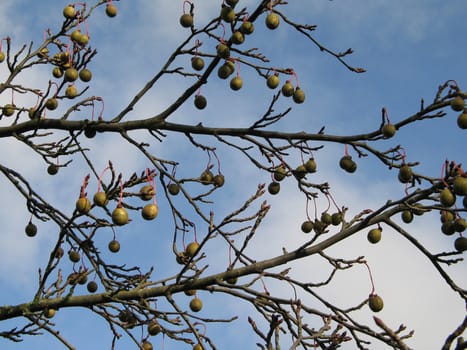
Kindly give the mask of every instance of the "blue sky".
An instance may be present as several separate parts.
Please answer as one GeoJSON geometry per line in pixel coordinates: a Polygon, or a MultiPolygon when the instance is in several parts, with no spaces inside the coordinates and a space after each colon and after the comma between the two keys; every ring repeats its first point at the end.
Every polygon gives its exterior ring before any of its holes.
{"type": "MultiPolygon", "coordinates": [[[[264,28],[262,18],[257,22],[255,34],[241,47],[259,47],[276,67],[294,67],[307,98],[303,105],[294,105],[291,114],[275,127],[285,130],[315,132],[324,126],[329,134],[344,134],[365,132],[377,129],[381,119],[381,108],[386,106],[391,121],[396,122],[418,111],[422,97],[427,103],[433,99],[438,86],[454,78],[462,89],[467,85],[465,32],[467,5],[463,0],[444,2],[432,0],[384,1],[303,0],[293,2],[282,10],[290,19],[319,25],[314,37],[333,51],[343,51],[350,47],[356,52],[348,58],[349,64],[367,69],[365,74],[350,73],[332,57],[321,52],[303,37],[283,25],[273,32],[264,28]]],[[[105,102],[104,119],[110,119],[121,110],[185,37],[187,31],[178,25],[183,1],[115,1],[119,14],[111,20],[100,10],[88,22],[92,44],[99,52],[90,65],[93,76],[90,94],[102,96],[105,102]]],[[[415,338],[407,343],[415,349],[439,348],[447,335],[464,317],[465,309],[454,293],[445,287],[433,267],[400,237],[387,228],[381,243],[370,247],[364,232],[330,249],[329,253],[347,258],[365,255],[372,268],[378,292],[384,297],[386,305],[380,316],[396,329],[400,321],[415,331],[415,338]]],[[[4,179],[0,179],[4,202],[18,210],[0,213],[4,227],[0,252],[1,299],[10,304],[28,301],[36,286],[38,266],[44,266],[57,229],[50,225],[40,225],[39,235],[33,240],[23,236],[22,230],[29,217],[22,200],[4,179]]],[[[352,213],[384,204],[386,200],[402,197],[405,189],[396,179],[396,173],[381,166],[373,159],[359,160],[357,174],[347,175],[336,166],[344,147],[330,145],[315,154],[318,164],[317,181],[329,181],[338,204],[349,206],[352,213]]],[[[208,108],[199,112],[188,104],[175,112],[172,121],[219,126],[246,126],[268,107],[272,93],[252,71],[242,65],[241,72],[244,83],[242,90],[232,93],[226,83],[214,76],[201,90],[208,99],[208,108]]],[[[419,160],[421,172],[438,177],[445,158],[465,164],[466,134],[456,126],[457,113],[447,110],[447,116],[440,120],[428,120],[414,127],[400,130],[396,138],[380,143],[389,146],[403,143],[410,161],[419,160]]],[[[117,263],[137,264],[144,270],[154,264],[156,278],[176,272],[171,253],[172,229],[167,203],[160,198],[160,215],[155,223],[141,223],[134,214],[135,224],[129,230],[117,229],[117,237],[122,244],[122,252],[108,258],[117,263]]],[[[9,140],[0,141],[10,151],[2,156],[2,164],[22,171],[34,185],[39,185],[49,200],[71,213],[82,179],[88,172],[83,161],[78,159],[56,177],[47,176],[43,162],[25,147],[9,140]]],[[[260,259],[279,254],[283,246],[293,250],[303,239],[298,225],[304,218],[304,200],[291,182],[278,197],[267,197],[272,209],[254,243],[255,255],[260,259]]],[[[0,3],[0,37],[11,36],[15,49],[32,40],[37,48],[45,30],[60,28],[62,8],[69,2],[56,0],[45,3],[6,0],[0,3]]],[[[226,186],[215,208],[219,216],[244,200],[257,186],[270,180],[238,154],[220,147],[222,171],[226,174],[226,186]]],[[[240,313],[240,319],[228,327],[208,325],[208,332],[223,349],[234,342],[242,346],[253,346],[255,340],[245,320],[252,310],[236,301],[202,293],[207,316],[225,317],[240,313]]],[[[109,329],[103,322],[78,310],[61,310],[54,320],[61,331],[78,348],[110,348],[109,329]]],[[[131,146],[120,141],[116,135],[83,141],[93,150],[90,155],[98,169],[104,169],[109,158],[125,176],[145,169],[149,163],[131,146]]],[[[206,165],[207,157],[203,152],[193,149],[184,138],[169,134],[164,143],[154,143],[151,149],[158,157],[180,161],[179,174],[197,176],[206,165]]],[[[156,115],[175,99],[193,81],[171,77],[160,81],[129,115],[128,120],[156,115]]],[[[334,284],[322,292],[339,305],[357,303],[365,298],[370,289],[367,271],[362,267],[338,276],[334,284]]],[[[453,238],[440,234],[438,215],[427,215],[417,219],[410,229],[415,236],[436,252],[451,250],[453,238]]],[[[15,344],[0,339],[1,349],[60,348],[60,344],[49,335],[27,338],[23,343],[15,344]]],[[[196,26],[217,15],[221,1],[196,1],[196,26]]],[[[322,275],[322,262],[311,259],[293,265],[297,277],[322,275]]],[[[41,67],[28,73],[20,82],[43,88],[50,77],[50,67],[41,67]]],[[[209,255],[210,271],[219,272],[229,264],[225,250],[212,247],[209,255]]],[[[448,269],[462,287],[467,283],[464,262],[448,269]]],[[[360,312],[357,320],[371,324],[370,313],[360,312]]],[[[116,349],[130,348],[130,340],[124,338],[117,343],[116,349]]],[[[168,342],[164,346],[173,349],[186,349],[187,345],[168,342]]],[[[272,285],[280,295],[289,296],[290,289],[272,285]]],[[[101,238],[103,247],[113,237],[110,230],[101,238]]],[[[253,6],[257,1],[241,0],[238,6],[253,6]]],[[[28,105],[35,102],[18,95],[17,101],[28,105]]],[[[175,66],[188,65],[187,56],[176,61],[175,66]]],[[[134,133],[142,141],[152,140],[144,133],[134,133]]],[[[151,340],[156,348],[162,347],[161,338],[151,340]]],[[[281,101],[277,108],[287,108],[291,101],[281,101]]],[[[4,62],[0,67],[0,80],[5,79],[4,62]]],[[[14,321],[2,324],[2,330],[15,325],[14,321]]],[[[1,104],[8,103],[10,96],[0,96],[1,104]]],[[[213,45],[203,38],[203,50],[213,45]]],[[[91,181],[89,193],[97,187],[96,181],[91,181]]],[[[202,236],[205,226],[197,228],[202,236]]],[[[353,343],[343,349],[354,349],[353,343]]]]}

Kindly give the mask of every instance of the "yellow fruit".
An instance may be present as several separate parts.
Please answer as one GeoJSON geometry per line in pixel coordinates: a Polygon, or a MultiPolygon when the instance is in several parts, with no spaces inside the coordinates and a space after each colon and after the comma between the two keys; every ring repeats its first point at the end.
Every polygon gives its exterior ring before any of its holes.
{"type": "Polygon", "coordinates": [[[53,98],[48,98],[45,104],[45,107],[49,110],[54,110],[58,107],[58,103],[57,99],[53,98]]]}
{"type": "Polygon", "coordinates": [[[77,80],[79,75],[77,70],[74,68],[71,67],[65,70],[65,72],[64,77],[65,81],[69,82],[73,82],[77,80]]]}
{"type": "Polygon", "coordinates": [[[13,104],[5,104],[3,108],[3,114],[8,117],[13,115],[15,111],[15,105],[13,104]]]}
{"type": "Polygon", "coordinates": [[[101,191],[96,193],[93,198],[93,201],[95,205],[102,207],[106,206],[108,202],[108,199],[106,193],[101,191]]]}
{"type": "Polygon", "coordinates": [[[114,239],[109,242],[108,247],[109,251],[113,253],[117,253],[120,249],[120,243],[116,240],[114,239]]]}
{"type": "Polygon", "coordinates": [[[467,112],[462,112],[457,119],[457,124],[459,128],[463,129],[467,129],[467,112]]]}
{"type": "Polygon", "coordinates": [[[63,76],[63,72],[61,68],[59,67],[55,67],[52,71],[52,75],[56,78],[61,78],[63,76]]]}
{"type": "Polygon", "coordinates": [[[282,87],[281,91],[284,96],[289,97],[294,95],[294,88],[290,81],[288,79],[285,84],[282,87]]]}
{"type": "Polygon", "coordinates": [[[73,19],[76,15],[76,11],[74,7],[75,6],[69,5],[63,9],[63,14],[65,18],[69,19],[73,19]]]}
{"type": "Polygon", "coordinates": [[[52,308],[49,308],[44,311],[44,316],[49,319],[54,317],[54,316],[56,312],[56,310],[52,308]]]}
{"type": "Polygon", "coordinates": [[[450,105],[453,111],[461,111],[463,110],[465,106],[465,102],[463,98],[459,96],[458,96],[451,100],[450,105]]]}
{"type": "Polygon", "coordinates": [[[183,14],[180,18],[180,20],[179,21],[182,26],[186,28],[189,28],[193,26],[193,17],[189,14],[183,14]]]}
{"type": "Polygon", "coordinates": [[[82,35],[81,31],[78,29],[77,29],[73,31],[70,35],[71,40],[74,42],[79,42],[80,39],[82,35]]]}
{"type": "Polygon", "coordinates": [[[239,31],[235,31],[232,35],[232,37],[231,39],[233,44],[239,45],[243,43],[245,39],[243,34],[239,31]]]}
{"type": "Polygon", "coordinates": [[[193,257],[197,252],[199,248],[199,243],[195,242],[190,242],[186,247],[185,251],[185,255],[189,257],[193,257]]]}
{"type": "Polygon", "coordinates": [[[151,343],[148,341],[144,341],[141,345],[144,350],[153,350],[153,346],[152,343],[151,343]]]}
{"type": "Polygon", "coordinates": [[[456,200],[456,198],[454,194],[448,188],[444,188],[440,193],[440,197],[439,199],[441,204],[446,207],[450,207],[455,204],[456,200]]]}
{"type": "Polygon", "coordinates": [[[230,82],[230,86],[232,90],[236,91],[242,88],[243,84],[243,83],[242,79],[238,76],[235,76],[230,82]]]}
{"type": "Polygon", "coordinates": [[[297,87],[294,92],[293,95],[293,100],[295,103],[300,104],[304,102],[305,100],[305,94],[303,90],[299,87],[297,87]]]}
{"type": "Polygon", "coordinates": [[[107,16],[113,18],[111,17],[115,17],[117,14],[117,9],[115,5],[108,3],[105,10],[107,16]]]}
{"type": "Polygon", "coordinates": [[[279,26],[280,20],[279,16],[277,14],[273,13],[269,13],[266,18],[265,21],[266,27],[272,30],[277,28],[279,26]]]}
{"type": "Polygon", "coordinates": [[[159,334],[161,332],[161,328],[158,322],[156,321],[154,321],[148,325],[147,329],[149,334],[154,336],[155,335],[159,334]]]}
{"type": "Polygon", "coordinates": [[[279,85],[280,81],[278,77],[278,74],[273,74],[268,77],[266,82],[267,86],[271,89],[275,89],[279,85]]]}
{"type": "Polygon", "coordinates": [[[374,244],[380,241],[381,239],[382,234],[382,230],[379,228],[374,228],[376,229],[371,229],[368,233],[367,238],[370,243],[374,244]]]}
{"type": "Polygon", "coordinates": [[[202,308],[202,301],[198,298],[196,297],[191,300],[189,305],[191,310],[194,312],[199,312],[202,308]]]}
{"type": "Polygon", "coordinates": [[[230,7],[226,6],[223,6],[221,10],[220,17],[226,22],[230,23],[234,21],[235,19],[235,14],[234,10],[230,7]]]}
{"type": "Polygon", "coordinates": [[[0,63],[4,61],[5,59],[5,53],[2,51],[0,51],[0,63]]]}
{"type": "Polygon", "coordinates": [[[121,226],[127,224],[129,220],[128,213],[126,209],[122,207],[117,206],[112,213],[112,220],[115,225],[121,226]]]}
{"type": "Polygon", "coordinates": [[[221,43],[219,44],[218,44],[216,48],[217,54],[220,57],[226,59],[230,57],[230,48],[225,44],[221,43]]]}
{"type": "Polygon", "coordinates": [[[192,57],[191,62],[192,68],[198,71],[202,70],[204,67],[204,61],[201,57],[197,56],[196,57],[192,57]]]}
{"type": "Polygon", "coordinates": [[[71,84],[66,88],[65,93],[66,97],[71,98],[77,97],[78,93],[76,86],[72,84],[71,84]]]}
{"type": "Polygon", "coordinates": [[[392,124],[389,123],[382,126],[381,131],[384,137],[386,138],[390,138],[395,135],[396,131],[396,127],[392,124]]]}
{"type": "Polygon", "coordinates": [[[458,176],[454,179],[453,184],[453,190],[455,194],[465,196],[463,195],[467,195],[467,177],[458,176]]]}
{"type": "Polygon", "coordinates": [[[81,197],[77,200],[76,204],[76,208],[78,212],[82,214],[86,214],[90,211],[91,207],[91,203],[89,199],[86,197],[81,197]]]}
{"type": "Polygon", "coordinates": [[[254,25],[252,22],[248,21],[244,21],[241,25],[239,29],[243,34],[248,35],[253,33],[254,31],[254,25]]]}
{"type": "Polygon", "coordinates": [[[158,214],[158,207],[154,204],[148,204],[144,206],[141,213],[143,218],[146,220],[152,220],[156,218],[158,214]]]}
{"type": "Polygon", "coordinates": [[[151,200],[155,194],[153,187],[150,185],[146,185],[142,187],[141,187],[139,195],[142,200],[147,201],[151,200]]]}

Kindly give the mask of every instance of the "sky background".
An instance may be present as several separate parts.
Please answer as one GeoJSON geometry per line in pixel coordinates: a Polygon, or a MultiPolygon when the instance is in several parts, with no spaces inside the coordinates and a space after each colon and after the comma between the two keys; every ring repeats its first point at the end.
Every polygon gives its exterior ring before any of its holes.
{"type": "MultiPolygon", "coordinates": [[[[330,134],[350,134],[375,130],[380,124],[382,107],[386,107],[391,121],[396,122],[418,111],[421,99],[432,101],[439,85],[454,78],[462,89],[467,85],[465,32],[467,4],[463,0],[441,1],[422,0],[370,1],[292,1],[283,11],[291,20],[319,25],[314,37],[331,50],[344,51],[350,47],[356,52],[347,59],[350,64],[367,69],[365,74],[350,73],[332,57],[321,52],[303,37],[282,24],[274,33],[263,27],[263,17],[257,23],[255,32],[241,47],[259,47],[275,67],[294,67],[307,99],[303,105],[293,105],[292,113],[275,127],[283,130],[317,132],[323,125],[330,134]]],[[[108,19],[100,8],[89,21],[90,44],[99,51],[89,67],[93,72],[90,94],[103,97],[105,103],[104,120],[114,117],[158,69],[188,33],[178,23],[183,1],[115,1],[119,11],[117,18],[108,19]]],[[[395,329],[402,322],[415,332],[415,338],[407,343],[414,349],[440,348],[445,338],[464,318],[465,308],[461,300],[446,287],[433,267],[403,239],[387,228],[381,242],[371,247],[364,231],[328,250],[335,257],[354,258],[364,254],[372,269],[378,293],[384,298],[385,308],[378,316],[395,329]]],[[[39,225],[39,235],[32,240],[24,236],[23,229],[29,219],[24,202],[5,179],[0,178],[0,187],[6,208],[0,214],[3,225],[0,253],[0,296],[4,305],[28,301],[37,286],[37,267],[44,265],[58,230],[49,224],[39,225]]],[[[350,214],[380,206],[389,200],[404,196],[404,186],[398,182],[395,170],[389,171],[371,158],[358,160],[358,172],[350,176],[339,169],[337,163],[344,151],[342,146],[329,145],[315,155],[318,165],[317,181],[329,181],[336,202],[350,208],[350,214]]],[[[199,112],[189,103],[175,112],[172,121],[219,126],[246,126],[259,117],[269,105],[272,92],[257,75],[242,65],[243,89],[234,93],[214,75],[201,90],[208,100],[208,108],[199,112]]],[[[419,172],[438,177],[445,158],[465,164],[466,134],[456,126],[457,113],[446,110],[448,115],[440,120],[429,120],[399,131],[394,139],[380,142],[381,147],[403,144],[409,161],[420,160],[419,172]]],[[[177,268],[171,253],[172,231],[167,203],[159,198],[160,216],[155,222],[143,223],[136,219],[131,229],[117,229],[117,237],[122,245],[121,253],[108,257],[115,263],[137,264],[144,270],[155,265],[155,278],[175,273],[177,268]]],[[[71,213],[83,178],[89,172],[79,158],[55,177],[47,176],[45,163],[26,147],[10,140],[0,140],[3,151],[1,164],[22,172],[51,203],[61,206],[66,213],[71,213]]],[[[304,238],[298,227],[305,218],[305,202],[292,181],[287,182],[278,197],[266,196],[272,208],[250,251],[258,260],[280,254],[282,246],[290,250],[300,245],[304,238]]],[[[32,41],[38,46],[46,29],[56,30],[62,23],[62,9],[69,2],[56,0],[45,2],[4,0],[0,4],[0,37],[11,36],[14,49],[32,41]]],[[[241,204],[261,184],[271,179],[256,169],[241,155],[220,147],[219,154],[226,183],[215,207],[218,218],[241,204]]],[[[251,347],[257,341],[246,322],[247,315],[254,314],[247,305],[201,292],[205,314],[223,318],[239,313],[240,319],[229,326],[208,325],[208,332],[222,349],[234,344],[251,347]]],[[[110,348],[110,332],[103,322],[81,310],[61,310],[54,319],[59,329],[78,349],[110,348]]],[[[143,171],[149,164],[133,147],[123,142],[115,135],[100,135],[96,139],[82,141],[93,150],[90,154],[98,169],[103,169],[109,160],[126,176],[143,171]]],[[[162,144],[156,143],[145,133],[133,133],[139,140],[153,142],[151,149],[158,157],[180,161],[178,172],[181,176],[198,176],[206,166],[207,157],[179,136],[170,134],[162,144]]],[[[351,271],[338,274],[333,284],[320,292],[341,306],[356,304],[366,298],[371,288],[366,269],[359,265],[351,271]]],[[[151,117],[160,112],[193,82],[171,76],[161,80],[129,115],[128,119],[151,117]]],[[[438,215],[426,215],[415,219],[409,230],[434,252],[451,251],[454,238],[441,234],[438,215]]],[[[329,268],[320,259],[310,258],[292,265],[294,277],[323,279],[329,268]]],[[[0,349],[58,349],[62,346],[49,335],[27,338],[17,345],[0,339],[0,349]]],[[[195,1],[195,26],[200,26],[218,14],[221,1],[195,1]]],[[[43,66],[28,73],[17,82],[40,88],[46,87],[51,68],[43,66]]],[[[208,250],[209,272],[221,272],[228,264],[228,252],[213,245],[208,250]]],[[[466,267],[464,262],[447,269],[460,286],[466,286],[466,267]]],[[[359,321],[372,325],[371,313],[364,310],[355,315],[359,321]]],[[[289,287],[270,285],[279,295],[290,297],[292,292],[289,287]]],[[[31,106],[36,100],[15,95],[15,103],[31,106]]],[[[165,342],[166,349],[187,349],[187,345],[165,342]]],[[[124,338],[118,342],[117,349],[131,349],[129,340],[124,338]]],[[[103,246],[113,237],[110,230],[100,238],[103,246]]],[[[174,66],[188,66],[189,56],[177,60],[174,66]]],[[[239,5],[254,8],[255,1],[240,0],[239,5]]],[[[15,326],[17,320],[2,323],[2,330],[15,326]]],[[[159,336],[151,340],[157,349],[163,346],[159,336]]],[[[0,67],[0,82],[6,78],[4,62],[0,67]]],[[[89,118],[89,111],[83,111],[72,118],[89,118]]],[[[0,104],[9,103],[11,96],[1,95],[0,104]]],[[[97,184],[94,179],[89,186],[89,193],[95,192],[97,184]]],[[[205,37],[202,50],[214,46],[205,37]]],[[[279,101],[278,109],[290,106],[288,101],[279,101]]],[[[199,140],[218,146],[207,138],[199,140]]],[[[201,236],[205,227],[200,225],[198,232],[201,236]]],[[[380,344],[371,349],[387,349],[380,344]]],[[[342,348],[354,349],[353,343],[342,348]]]]}

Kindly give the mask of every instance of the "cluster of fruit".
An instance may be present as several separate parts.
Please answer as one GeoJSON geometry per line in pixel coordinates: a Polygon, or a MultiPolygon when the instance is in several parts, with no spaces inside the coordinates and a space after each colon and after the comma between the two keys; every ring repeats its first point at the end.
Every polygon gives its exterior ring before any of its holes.
{"type": "Polygon", "coordinates": [[[315,220],[308,219],[304,221],[301,225],[301,230],[305,233],[309,233],[313,231],[318,235],[324,233],[330,225],[337,226],[341,224],[343,220],[343,213],[339,211],[332,214],[325,212],[322,213],[320,219],[316,218],[315,220]]]}
{"type": "MultiPolygon", "coordinates": [[[[268,186],[268,192],[273,195],[279,194],[280,190],[280,182],[285,179],[290,174],[284,165],[280,165],[274,169],[272,174],[273,180],[268,186]]],[[[298,180],[303,179],[306,175],[311,173],[315,173],[317,169],[317,164],[314,158],[310,158],[304,163],[296,167],[291,173],[298,180]]]]}
{"type": "Polygon", "coordinates": [[[464,99],[460,96],[458,96],[451,100],[450,105],[453,110],[457,112],[461,112],[457,119],[457,125],[462,129],[467,129],[467,111],[465,108],[465,103],[464,99]]]}

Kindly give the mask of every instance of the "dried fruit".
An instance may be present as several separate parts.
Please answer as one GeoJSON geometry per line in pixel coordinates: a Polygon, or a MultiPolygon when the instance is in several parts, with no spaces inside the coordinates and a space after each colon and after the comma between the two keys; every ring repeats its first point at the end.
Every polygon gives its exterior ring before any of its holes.
{"type": "Polygon", "coordinates": [[[268,186],[268,192],[273,195],[275,195],[279,193],[280,191],[280,184],[281,183],[273,181],[275,182],[271,182],[268,186]]]}
{"type": "Polygon", "coordinates": [[[31,221],[29,221],[25,228],[25,232],[28,237],[34,237],[37,233],[37,226],[31,221]]]}
{"type": "Polygon", "coordinates": [[[198,94],[199,95],[195,95],[194,102],[195,107],[201,110],[205,108],[207,106],[207,102],[206,98],[202,95],[198,94]]]}
{"type": "Polygon", "coordinates": [[[204,170],[200,176],[200,182],[205,185],[208,185],[213,183],[214,176],[212,172],[208,169],[204,170]]]}
{"type": "Polygon", "coordinates": [[[142,349],[145,350],[153,350],[153,346],[152,343],[146,340],[147,341],[143,341],[143,343],[141,345],[142,349]]]}
{"type": "Polygon", "coordinates": [[[88,292],[93,293],[97,291],[98,287],[97,283],[94,281],[90,281],[89,283],[88,281],[87,288],[88,292]]]}
{"type": "Polygon", "coordinates": [[[48,174],[53,175],[57,174],[58,172],[59,167],[58,166],[54,164],[50,164],[47,169],[48,174]]]}
{"type": "Polygon", "coordinates": [[[349,173],[353,173],[355,172],[357,168],[357,164],[353,161],[351,156],[349,155],[344,155],[340,160],[339,164],[342,169],[349,173]]]}
{"type": "Polygon", "coordinates": [[[76,263],[80,261],[81,257],[78,251],[71,249],[68,253],[69,260],[72,262],[76,263]]]}
{"type": "Polygon", "coordinates": [[[463,252],[467,250],[467,238],[465,237],[458,237],[454,242],[454,246],[457,251],[459,252],[463,252]]]}
{"type": "Polygon", "coordinates": [[[170,183],[167,187],[168,192],[172,195],[177,195],[179,193],[180,189],[179,185],[175,183],[170,183]]]}
{"type": "Polygon", "coordinates": [[[275,181],[281,181],[286,177],[287,173],[287,171],[283,165],[279,166],[274,170],[273,177],[275,181]]]}
{"type": "Polygon", "coordinates": [[[214,175],[213,182],[216,187],[221,187],[223,186],[225,182],[225,178],[224,175],[220,174],[214,175]]]}

